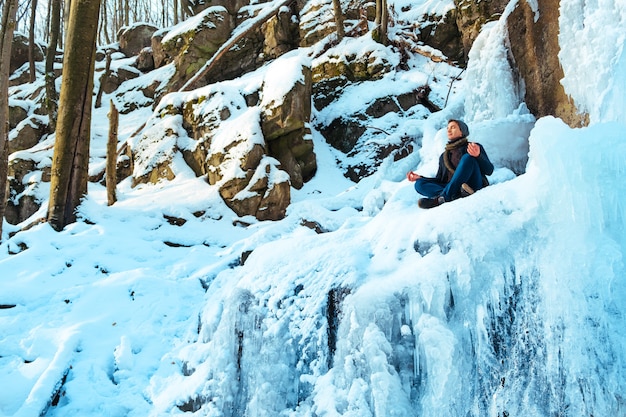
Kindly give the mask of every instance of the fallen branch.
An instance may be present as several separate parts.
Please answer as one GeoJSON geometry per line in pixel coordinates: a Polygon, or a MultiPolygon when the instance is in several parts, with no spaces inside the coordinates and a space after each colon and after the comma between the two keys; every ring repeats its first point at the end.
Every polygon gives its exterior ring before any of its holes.
{"type": "Polygon", "coordinates": [[[365,126],[365,128],[377,130],[387,135],[388,137],[390,134],[390,133],[380,128],[373,126],[365,126]]]}
{"type": "Polygon", "coordinates": [[[455,81],[459,79],[465,70],[465,67],[458,75],[451,80],[449,88],[444,105],[444,109],[447,105],[447,104],[452,87],[452,86],[454,82],[455,81]]]}

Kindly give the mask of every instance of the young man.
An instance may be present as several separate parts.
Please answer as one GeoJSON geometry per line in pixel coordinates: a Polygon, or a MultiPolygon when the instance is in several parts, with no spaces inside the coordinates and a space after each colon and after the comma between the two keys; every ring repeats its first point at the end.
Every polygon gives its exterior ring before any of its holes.
{"type": "Polygon", "coordinates": [[[432,208],[461,197],[467,196],[489,184],[486,176],[493,174],[494,166],[490,161],[482,145],[478,143],[468,142],[469,128],[463,121],[453,119],[448,121],[447,130],[448,142],[439,160],[439,168],[435,178],[424,177],[412,171],[407,172],[407,179],[415,184],[415,188],[418,193],[427,197],[418,199],[419,208],[432,208]]]}

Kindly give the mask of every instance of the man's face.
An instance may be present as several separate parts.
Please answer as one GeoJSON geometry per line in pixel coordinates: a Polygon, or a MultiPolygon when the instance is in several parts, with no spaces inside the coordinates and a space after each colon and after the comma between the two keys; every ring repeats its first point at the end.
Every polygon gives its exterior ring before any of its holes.
{"type": "Polygon", "coordinates": [[[457,123],[455,122],[449,122],[447,128],[447,132],[448,140],[451,141],[462,137],[462,133],[457,123]]]}

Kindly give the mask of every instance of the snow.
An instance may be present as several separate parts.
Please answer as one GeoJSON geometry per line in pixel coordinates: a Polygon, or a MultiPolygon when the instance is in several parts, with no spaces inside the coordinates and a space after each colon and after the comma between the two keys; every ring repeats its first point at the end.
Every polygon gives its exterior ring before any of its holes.
{"type": "MultiPolygon", "coordinates": [[[[449,106],[428,118],[416,117],[417,109],[379,121],[384,129],[416,137],[416,151],[403,161],[385,160],[374,175],[355,184],[345,178],[336,162],[337,154],[313,127],[312,136],[318,161],[318,174],[300,190],[294,190],[286,218],[273,223],[237,217],[223,202],[215,186],[183,169],[179,160],[174,180],[132,188],[128,178],[118,185],[118,203],[107,207],[106,190],[98,183],[89,183],[89,192],[78,212],[79,221],[57,233],[45,222],[23,231],[5,222],[0,257],[0,416],[176,416],[204,404],[193,416],[474,416],[622,415],[626,406],[625,266],[626,240],[625,89],[626,71],[624,2],[561,0],[560,39],[565,91],[591,115],[589,127],[573,129],[551,116],[535,120],[521,101],[504,54],[500,22],[488,24],[473,47],[466,75],[454,83],[449,106]],[[432,174],[445,140],[445,122],[450,118],[463,118],[470,127],[470,139],[482,143],[496,166],[490,186],[474,195],[428,211],[416,208],[417,193],[403,175],[409,169],[432,174]],[[314,222],[325,233],[317,233],[303,223],[314,222]],[[337,332],[330,350],[330,328],[337,332]],[[342,303],[328,303],[331,295],[342,303]]],[[[234,111],[244,92],[298,78],[296,69],[310,62],[305,48],[238,80],[189,92],[168,95],[154,113],[147,108],[121,115],[120,136],[123,141],[151,117],[141,136],[155,158],[173,147],[153,139],[187,142],[179,117],[160,119],[160,110],[193,97],[208,96],[234,111]]],[[[444,98],[457,69],[414,57],[413,70],[350,86],[338,100],[313,116],[320,126],[388,94],[401,94],[431,80],[434,97],[444,98]]],[[[258,137],[258,108],[250,108],[216,134],[216,146],[228,146],[228,133],[258,137]]],[[[105,108],[94,110],[92,164],[101,164],[108,123],[105,108]]],[[[368,50],[394,60],[393,52],[362,39],[342,43],[326,54],[368,50]]],[[[18,155],[49,165],[45,152],[22,152],[18,155]]],[[[143,80],[131,80],[124,84],[129,97],[143,80]]],[[[45,201],[50,188],[41,183],[35,192],[45,201]]],[[[171,76],[171,67],[151,76],[164,81],[171,76]]],[[[277,182],[285,174],[268,158],[277,182]]],[[[212,106],[208,100],[194,110],[200,115],[212,106]]],[[[45,216],[45,205],[33,218],[45,216]]]]}
{"type": "Polygon", "coordinates": [[[211,28],[215,28],[215,24],[210,21],[209,17],[212,15],[218,15],[222,13],[227,13],[226,7],[220,6],[212,6],[176,25],[169,30],[163,37],[162,42],[166,43],[176,39],[188,33],[197,32],[199,28],[206,27],[211,28]]]}
{"type": "Polygon", "coordinates": [[[455,8],[453,1],[445,1],[427,0],[416,2],[409,0],[392,0],[387,3],[397,11],[402,10],[402,14],[403,20],[411,22],[420,22],[426,20],[427,17],[432,16],[444,16],[451,10],[455,8]]]}
{"type": "Polygon", "coordinates": [[[310,68],[311,64],[310,59],[296,50],[295,52],[286,54],[279,60],[269,64],[266,70],[263,86],[263,96],[261,102],[262,107],[272,106],[277,107],[281,105],[285,96],[296,83],[305,84],[303,68],[310,68]]]}

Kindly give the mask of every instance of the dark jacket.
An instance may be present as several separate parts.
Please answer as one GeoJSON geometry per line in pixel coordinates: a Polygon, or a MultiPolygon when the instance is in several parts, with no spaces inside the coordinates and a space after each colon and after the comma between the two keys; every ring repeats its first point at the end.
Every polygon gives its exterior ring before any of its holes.
{"type": "MultiPolygon", "coordinates": [[[[478,143],[480,150],[480,154],[476,159],[478,163],[483,179],[484,186],[488,184],[486,176],[490,175],[494,172],[494,167],[487,155],[482,145],[478,143]]],[[[439,165],[437,173],[435,177],[436,180],[441,183],[446,184],[451,180],[451,176],[449,171],[445,165],[444,159],[444,153],[441,153],[439,160],[439,165]]],[[[463,155],[467,153],[467,147],[465,146],[459,150],[460,152],[457,158],[452,158],[458,165],[458,162],[463,155]]]]}

